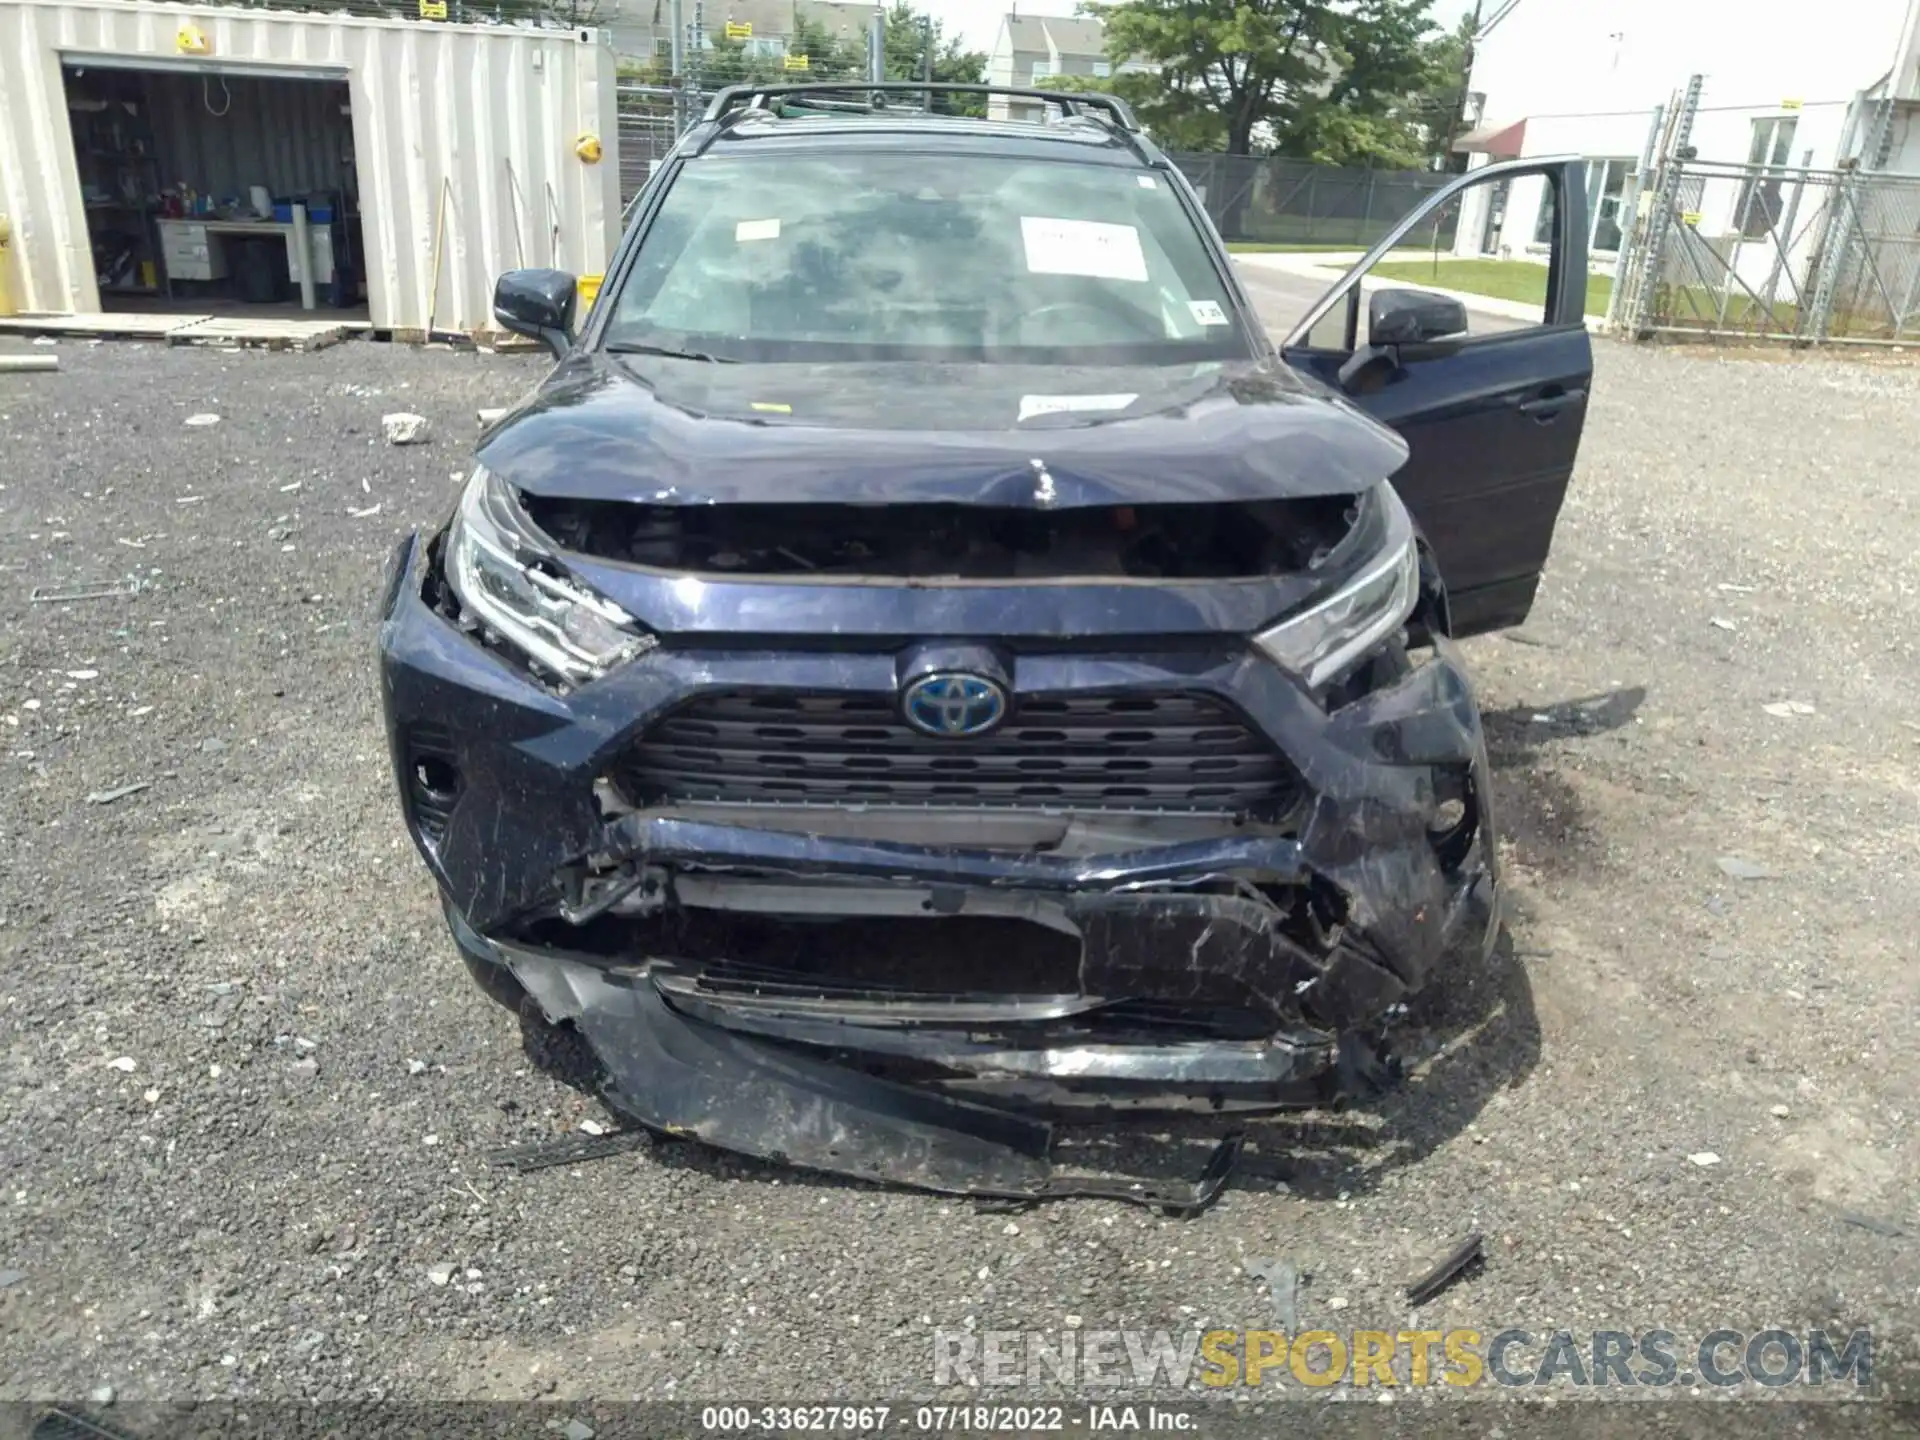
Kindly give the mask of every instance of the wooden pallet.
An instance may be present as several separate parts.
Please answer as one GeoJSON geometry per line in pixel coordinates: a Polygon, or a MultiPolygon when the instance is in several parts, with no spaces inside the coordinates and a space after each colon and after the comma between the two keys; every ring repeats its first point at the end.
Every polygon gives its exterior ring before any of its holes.
{"type": "Polygon", "coordinates": [[[0,317],[0,333],[108,339],[165,339],[175,328],[209,320],[210,316],[148,313],[29,315],[0,317]]]}
{"type": "Polygon", "coordinates": [[[165,333],[169,344],[307,351],[318,350],[347,339],[353,328],[351,322],[336,320],[296,320],[276,318],[198,317],[165,333]]]}

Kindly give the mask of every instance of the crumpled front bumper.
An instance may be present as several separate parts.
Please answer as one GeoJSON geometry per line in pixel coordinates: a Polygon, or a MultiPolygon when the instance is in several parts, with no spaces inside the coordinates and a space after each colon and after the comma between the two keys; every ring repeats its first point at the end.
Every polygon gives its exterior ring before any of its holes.
{"type": "Polygon", "coordinates": [[[943,843],[937,827],[913,843],[635,811],[610,816],[594,789],[611,761],[653,718],[695,694],[733,687],[892,691],[890,655],[665,648],[563,698],[539,686],[422,603],[424,547],[411,541],[398,554],[381,633],[381,669],[391,745],[411,831],[440,884],[454,938],[470,960],[507,968],[551,1022],[576,1025],[604,1067],[608,1102],[643,1124],[763,1158],[952,1192],[1027,1196],[1100,1187],[1051,1173],[1052,1117],[1068,1106],[1115,1110],[1180,1102],[1213,1110],[1312,1104],[1342,1087],[1364,1038],[1447,961],[1484,958],[1498,925],[1484,748],[1469,682],[1446,641],[1406,677],[1329,713],[1243,643],[1224,639],[1214,652],[1021,656],[1015,694],[1182,688],[1219,694],[1270,736],[1299,773],[1308,799],[1289,834],[1223,832],[1105,853],[1020,852],[943,843]],[[572,944],[556,910],[584,919],[593,909],[571,885],[590,855],[595,873],[656,881],[692,877],[902,892],[932,916],[1006,912],[1032,900],[1078,937],[1079,965],[1072,986],[1015,995],[826,984],[724,983],[703,972],[704,956],[572,944]],[[409,784],[422,732],[458,775],[452,805],[427,818],[409,784]],[[1466,793],[1473,830],[1443,846],[1432,829],[1441,795],[1466,793]],[[1283,898],[1312,891],[1333,904],[1339,923],[1303,928],[1283,898]],[[1117,1007],[1153,1006],[1154,1024],[1116,1024],[1117,1007]],[[1177,1018],[1238,1015],[1237,1031],[1177,1018]]]}

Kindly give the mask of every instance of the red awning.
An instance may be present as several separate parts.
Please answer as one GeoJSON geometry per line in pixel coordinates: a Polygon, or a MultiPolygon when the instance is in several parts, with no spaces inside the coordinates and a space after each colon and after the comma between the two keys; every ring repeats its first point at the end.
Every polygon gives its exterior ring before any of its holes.
{"type": "Polygon", "coordinates": [[[1522,153],[1526,123],[1525,119],[1515,122],[1481,125],[1456,139],[1452,147],[1456,152],[1485,153],[1496,159],[1518,158],[1522,153]]]}

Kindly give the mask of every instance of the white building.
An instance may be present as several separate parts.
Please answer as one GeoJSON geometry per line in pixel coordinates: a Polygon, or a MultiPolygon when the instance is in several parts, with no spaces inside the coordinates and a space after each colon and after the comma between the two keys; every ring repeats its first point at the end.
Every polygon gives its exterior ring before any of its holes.
{"type": "MultiPolygon", "coordinates": [[[[1520,156],[1579,154],[1589,159],[1590,249],[1603,264],[1617,248],[1633,175],[1648,144],[1653,114],[1698,71],[1706,82],[1690,141],[1702,161],[1826,167],[1860,156],[1880,99],[1895,101],[1883,168],[1920,173],[1920,125],[1913,122],[1920,82],[1915,43],[1920,0],[1832,0],[1805,12],[1725,0],[1517,0],[1478,44],[1470,84],[1481,120],[1458,147],[1474,152],[1470,164],[1520,156]]],[[[1521,181],[1506,195],[1469,191],[1455,252],[1524,255],[1543,249],[1542,183],[1521,181]]],[[[1701,234],[1723,234],[1761,222],[1736,183],[1709,192],[1701,234]]]]}
{"type": "MultiPolygon", "coordinates": [[[[1108,57],[1104,24],[1095,17],[1068,18],[1009,14],[1004,16],[985,70],[985,83],[996,86],[1045,89],[1056,76],[1108,76],[1115,71],[1108,57]]],[[[1044,106],[1028,105],[1002,97],[989,97],[989,117],[995,119],[1034,120],[1042,117],[1044,106]]],[[[1145,64],[1131,63],[1119,67],[1122,71],[1154,68],[1145,64]]]]}

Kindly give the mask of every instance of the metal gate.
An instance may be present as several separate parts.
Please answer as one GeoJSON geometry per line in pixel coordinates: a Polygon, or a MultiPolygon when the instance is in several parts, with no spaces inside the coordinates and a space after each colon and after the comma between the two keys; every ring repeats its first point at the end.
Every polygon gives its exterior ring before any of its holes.
{"type": "Polygon", "coordinates": [[[1858,161],[1840,168],[1820,169],[1807,164],[1727,163],[1697,159],[1689,142],[1702,84],[1696,75],[1675,106],[1656,115],[1654,140],[1640,180],[1635,218],[1623,244],[1609,318],[1611,327],[1632,337],[1684,336],[1781,340],[1802,343],[1896,344],[1920,340],[1920,176],[1883,171],[1895,107],[1891,101],[1868,101],[1858,111],[1858,161]]]}

